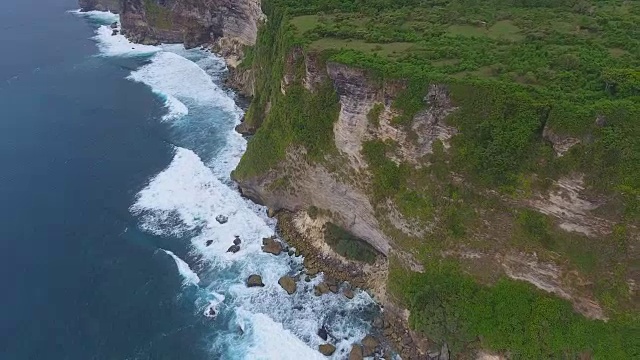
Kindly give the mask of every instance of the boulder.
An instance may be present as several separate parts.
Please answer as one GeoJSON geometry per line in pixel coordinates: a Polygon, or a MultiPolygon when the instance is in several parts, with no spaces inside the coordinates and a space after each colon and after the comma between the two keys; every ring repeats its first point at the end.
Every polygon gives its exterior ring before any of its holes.
{"type": "Polygon", "coordinates": [[[335,294],[336,293],[338,292],[338,287],[335,285],[330,285],[329,288],[330,291],[335,294]]]}
{"type": "Polygon", "coordinates": [[[241,238],[240,240],[239,236],[236,236],[233,242],[234,245],[240,245],[241,243],[241,238]]]}
{"type": "Polygon", "coordinates": [[[318,330],[317,334],[322,340],[327,341],[328,337],[328,333],[324,326],[318,330]]]}
{"type": "Polygon", "coordinates": [[[323,344],[318,347],[319,352],[326,356],[330,356],[335,352],[336,348],[334,345],[330,344],[323,344]]]}
{"type": "Polygon", "coordinates": [[[373,326],[376,328],[380,329],[384,327],[384,321],[382,317],[378,316],[373,321],[373,326]]]}
{"type": "Polygon", "coordinates": [[[372,336],[371,335],[367,335],[361,342],[363,346],[363,356],[366,357],[373,356],[379,344],[379,341],[372,336]]]}
{"type": "Polygon", "coordinates": [[[240,251],[240,246],[238,245],[233,245],[226,251],[232,253],[236,253],[240,251]]]}
{"type": "Polygon", "coordinates": [[[263,287],[265,286],[260,275],[258,275],[254,274],[249,276],[246,283],[247,287],[263,287]]]}
{"type": "Polygon", "coordinates": [[[117,29],[118,27],[118,22],[116,21],[114,22],[110,25],[111,29],[117,29]]]}
{"type": "Polygon", "coordinates": [[[205,246],[210,246],[213,242],[213,240],[207,240],[205,244],[207,245],[205,246]]]}
{"type": "Polygon", "coordinates": [[[215,219],[218,223],[223,224],[227,223],[228,221],[228,217],[223,215],[217,215],[215,219]]]}
{"type": "Polygon", "coordinates": [[[361,346],[356,344],[354,344],[349,354],[348,360],[362,360],[363,358],[363,351],[361,346]]]}
{"type": "Polygon", "coordinates": [[[265,252],[270,253],[277,256],[278,254],[279,256],[282,251],[282,245],[279,241],[275,240],[276,239],[272,237],[270,238],[265,238],[263,239],[263,243],[262,250],[265,252]]]}
{"type": "Polygon", "coordinates": [[[352,289],[348,288],[344,290],[343,293],[344,296],[349,299],[353,299],[355,295],[355,294],[352,289]]]}
{"type": "Polygon", "coordinates": [[[277,214],[277,210],[273,208],[268,208],[267,211],[267,215],[269,218],[273,218],[277,214]]]}
{"type": "Polygon", "coordinates": [[[296,292],[297,286],[297,285],[294,278],[288,276],[284,276],[279,279],[278,284],[290,295],[291,295],[296,292]]]}
{"type": "Polygon", "coordinates": [[[314,288],[314,293],[316,296],[320,296],[325,294],[329,292],[330,291],[329,288],[326,283],[321,283],[314,288]]]}

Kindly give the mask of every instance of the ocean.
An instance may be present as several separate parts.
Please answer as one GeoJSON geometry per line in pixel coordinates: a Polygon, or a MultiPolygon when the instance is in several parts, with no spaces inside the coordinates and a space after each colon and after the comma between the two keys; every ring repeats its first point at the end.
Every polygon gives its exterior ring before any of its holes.
{"type": "Polygon", "coordinates": [[[370,320],[378,309],[367,293],[359,290],[351,301],[339,293],[315,297],[312,288],[322,280],[322,274],[309,282],[299,281],[296,294],[289,296],[277,283],[281,276],[302,274],[302,258],[283,254],[277,257],[261,251],[262,238],[275,235],[275,222],[265,216],[265,209],[241,197],[229,175],[243,154],[247,141],[233,130],[243,116],[233,92],[221,85],[227,70],[223,60],[208,52],[177,45],[148,46],[131,44],[122,35],[112,36],[109,24],[119,19],[115,14],[95,12],[80,14],[74,11],[75,1],[30,0],[0,5],[1,43],[4,50],[0,62],[0,152],[3,167],[0,173],[1,228],[3,296],[0,301],[0,359],[327,359],[316,350],[324,341],[316,333],[324,326],[337,349],[334,359],[343,359],[354,343],[370,332],[370,320]],[[251,274],[261,274],[266,287],[247,288],[244,281],[251,274]],[[239,253],[227,253],[237,235],[242,240],[239,253]],[[220,214],[229,218],[223,225],[214,219],[220,214]]]}

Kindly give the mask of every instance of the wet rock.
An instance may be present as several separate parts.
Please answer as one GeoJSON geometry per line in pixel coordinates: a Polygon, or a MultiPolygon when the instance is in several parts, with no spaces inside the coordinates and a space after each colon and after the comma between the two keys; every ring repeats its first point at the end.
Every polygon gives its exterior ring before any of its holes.
{"type": "Polygon", "coordinates": [[[366,357],[373,356],[379,344],[379,341],[372,336],[371,335],[367,335],[361,342],[363,346],[363,356],[366,357]]]}
{"type": "Polygon", "coordinates": [[[307,275],[308,276],[305,276],[304,280],[305,282],[309,282],[311,281],[311,277],[307,275]]]}
{"type": "Polygon", "coordinates": [[[272,218],[276,216],[277,212],[277,210],[273,208],[268,208],[267,211],[267,216],[270,218],[272,218]]]}
{"type": "Polygon", "coordinates": [[[291,249],[289,249],[288,252],[288,256],[292,257],[293,256],[295,255],[295,251],[291,249]]]}
{"type": "Polygon", "coordinates": [[[210,246],[213,242],[213,240],[207,240],[205,244],[207,245],[205,246],[210,246]]]}
{"type": "Polygon", "coordinates": [[[238,245],[233,245],[226,251],[232,253],[236,253],[240,251],[240,246],[238,245]]]}
{"type": "Polygon", "coordinates": [[[329,285],[329,289],[333,294],[334,292],[334,294],[338,292],[338,287],[335,285],[331,285],[330,287],[329,285]]]}
{"type": "Polygon", "coordinates": [[[379,329],[384,327],[384,320],[380,317],[376,317],[373,322],[373,325],[374,327],[379,329]]]}
{"type": "Polygon", "coordinates": [[[211,307],[205,312],[205,316],[213,318],[216,316],[216,312],[214,308],[212,307],[211,307]]]}
{"type": "Polygon", "coordinates": [[[330,356],[335,352],[336,348],[334,345],[330,344],[323,344],[318,347],[319,352],[326,356],[330,356]]]}
{"type": "Polygon", "coordinates": [[[282,245],[279,241],[275,240],[276,239],[272,237],[270,238],[265,238],[263,239],[263,243],[262,250],[265,252],[270,253],[277,256],[278,254],[279,256],[282,251],[282,245]]]}
{"type": "Polygon", "coordinates": [[[293,309],[296,310],[300,311],[303,310],[303,306],[301,305],[297,305],[293,306],[293,309]]]}
{"type": "Polygon", "coordinates": [[[242,241],[241,240],[239,237],[240,236],[236,236],[233,242],[234,245],[240,245],[242,241]]]}
{"type": "Polygon", "coordinates": [[[346,298],[351,299],[353,299],[355,295],[355,294],[352,289],[348,288],[344,290],[343,294],[346,298]]]}
{"type": "Polygon", "coordinates": [[[327,341],[328,337],[328,333],[324,326],[318,330],[317,334],[322,340],[327,341]]]}
{"type": "Polygon", "coordinates": [[[363,351],[361,346],[356,344],[354,344],[349,354],[348,360],[362,360],[363,358],[363,351]]]}
{"type": "Polygon", "coordinates": [[[118,27],[118,22],[116,21],[114,22],[110,25],[111,29],[117,29],[118,27]]]}
{"type": "Polygon", "coordinates": [[[326,283],[321,283],[314,288],[314,293],[316,296],[320,296],[325,294],[329,292],[330,291],[329,288],[326,283]]]}
{"type": "Polygon", "coordinates": [[[223,224],[227,223],[228,221],[228,217],[223,215],[217,215],[215,219],[218,223],[223,224]]]}
{"type": "Polygon", "coordinates": [[[297,286],[297,285],[294,278],[288,276],[284,276],[280,278],[278,282],[281,287],[290,295],[291,295],[296,292],[297,286]]]}
{"type": "Polygon", "coordinates": [[[119,34],[119,30],[115,29],[113,29],[112,32],[112,34],[110,35],[115,36],[119,34]]]}
{"type": "Polygon", "coordinates": [[[246,283],[247,287],[263,287],[265,286],[260,275],[258,275],[254,274],[249,276],[246,283]]]}

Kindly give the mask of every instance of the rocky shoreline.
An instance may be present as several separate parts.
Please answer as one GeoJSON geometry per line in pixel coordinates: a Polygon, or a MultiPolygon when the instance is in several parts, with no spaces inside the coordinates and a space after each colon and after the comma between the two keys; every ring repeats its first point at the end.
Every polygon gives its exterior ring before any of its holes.
{"type": "MultiPolygon", "coordinates": [[[[332,251],[325,244],[322,235],[317,232],[317,228],[323,223],[323,219],[311,220],[305,212],[293,213],[281,210],[276,216],[278,223],[278,235],[292,247],[295,248],[296,254],[304,256],[304,264],[308,274],[323,272],[329,280],[325,282],[329,288],[337,283],[348,282],[351,286],[367,291],[378,302],[382,310],[380,315],[373,320],[373,337],[380,342],[382,352],[377,355],[392,352],[398,353],[403,359],[430,359],[445,360],[449,359],[449,352],[446,346],[435,351],[426,338],[410,330],[408,322],[408,313],[390,301],[386,293],[387,259],[380,255],[374,264],[370,265],[346,259],[332,251]]],[[[350,360],[361,359],[359,350],[355,349],[350,356],[350,360]]],[[[322,294],[321,290],[315,294],[322,294]]],[[[322,283],[319,287],[325,288],[322,283]]]]}

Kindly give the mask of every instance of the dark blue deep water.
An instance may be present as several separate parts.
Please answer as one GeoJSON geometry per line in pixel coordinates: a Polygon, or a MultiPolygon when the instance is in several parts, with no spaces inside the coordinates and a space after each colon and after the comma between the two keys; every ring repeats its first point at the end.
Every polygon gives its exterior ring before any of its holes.
{"type": "Polygon", "coordinates": [[[179,300],[181,279],[170,259],[156,252],[158,240],[138,231],[128,209],[148,179],[168,165],[172,157],[171,146],[165,142],[169,129],[156,119],[164,112],[162,102],[143,85],[124,79],[141,60],[94,57],[98,50],[91,38],[95,29],[87,21],[65,12],[78,6],[74,0],[10,0],[0,2],[0,129],[0,272],[2,288],[0,299],[0,359],[114,359],[137,358],[170,359],[203,357],[202,347],[195,346],[204,326],[186,302],[179,300]]]}

